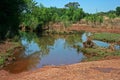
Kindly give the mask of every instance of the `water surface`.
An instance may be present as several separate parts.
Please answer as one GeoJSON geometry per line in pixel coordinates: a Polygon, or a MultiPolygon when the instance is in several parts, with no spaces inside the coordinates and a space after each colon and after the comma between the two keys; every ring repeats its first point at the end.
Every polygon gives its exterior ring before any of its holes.
{"type": "Polygon", "coordinates": [[[34,35],[32,34],[28,34],[26,33],[22,35],[21,39],[21,43],[25,48],[25,50],[17,52],[20,54],[14,55],[17,57],[17,61],[14,62],[14,63],[7,66],[6,69],[7,70],[12,73],[17,73],[25,71],[34,70],[42,67],[48,65],[62,65],[78,63],[82,61],[85,57],[82,52],[78,52],[76,48],[72,47],[75,45],[81,44],[82,42],[81,38],[81,34],[65,35],[49,35],[41,37],[32,36],[34,35]]]}

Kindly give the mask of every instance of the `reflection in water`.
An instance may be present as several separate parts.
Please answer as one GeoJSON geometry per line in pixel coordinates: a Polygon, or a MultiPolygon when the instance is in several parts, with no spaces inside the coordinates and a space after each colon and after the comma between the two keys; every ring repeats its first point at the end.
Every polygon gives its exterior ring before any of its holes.
{"type": "Polygon", "coordinates": [[[49,55],[46,56],[42,58],[40,62],[42,63],[37,65],[39,66],[37,67],[41,67],[45,65],[59,65],[70,64],[78,62],[80,62],[83,58],[84,57],[82,53],[78,54],[77,55],[76,49],[75,49],[71,47],[66,47],[65,43],[66,45],[66,43],[65,39],[59,39],[61,38],[57,39],[52,47],[52,49],[50,49],[49,55]]]}
{"type": "Polygon", "coordinates": [[[108,48],[109,46],[109,44],[105,42],[96,40],[93,40],[94,43],[99,46],[102,47],[108,48]]]}
{"type": "Polygon", "coordinates": [[[6,67],[5,66],[5,70],[6,70],[12,73],[19,73],[25,71],[32,70],[36,69],[37,66],[35,65],[38,64],[40,60],[39,55],[40,54],[34,53],[35,54],[27,57],[26,58],[21,56],[21,57],[17,59],[14,63],[9,65],[6,67]]]}
{"type": "Polygon", "coordinates": [[[27,56],[28,56],[36,52],[40,51],[40,49],[38,45],[38,44],[33,41],[29,42],[31,43],[27,42],[26,38],[25,40],[21,40],[21,44],[25,47],[25,52],[24,52],[26,57],[27,56]]]}
{"type": "Polygon", "coordinates": [[[82,34],[82,35],[81,39],[82,37],[82,42],[84,42],[88,39],[86,38],[91,35],[90,31],[89,33],[86,33],[82,34]]]}

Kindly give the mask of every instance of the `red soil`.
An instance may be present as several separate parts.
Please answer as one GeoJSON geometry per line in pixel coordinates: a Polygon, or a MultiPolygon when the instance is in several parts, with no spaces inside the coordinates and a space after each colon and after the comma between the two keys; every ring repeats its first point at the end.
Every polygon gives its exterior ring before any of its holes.
{"type": "Polygon", "coordinates": [[[114,59],[110,60],[97,61],[89,62],[84,62],[76,64],[61,66],[50,66],[46,67],[33,71],[25,72],[18,74],[11,74],[7,72],[3,71],[0,71],[0,80],[120,80],[120,59],[114,59]]]}

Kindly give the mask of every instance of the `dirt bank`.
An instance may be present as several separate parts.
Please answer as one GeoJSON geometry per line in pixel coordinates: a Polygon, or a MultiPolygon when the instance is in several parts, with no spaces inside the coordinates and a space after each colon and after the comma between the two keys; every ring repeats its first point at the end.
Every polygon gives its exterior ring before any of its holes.
{"type": "Polygon", "coordinates": [[[73,30],[77,31],[81,31],[82,29],[82,31],[95,32],[105,32],[116,33],[120,33],[120,28],[116,28],[102,27],[94,27],[94,28],[86,25],[86,26],[81,25],[77,24],[75,24],[73,25],[66,30],[70,31],[74,31],[73,30]]]}
{"type": "Polygon", "coordinates": [[[0,80],[120,80],[120,59],[114,59],[110,60],[97,61],[89,62],[85,62],[76,64],[61,66],[53,66],[49,67],[51,66],[46,67],[33,71],[25,72],[18,74],[9,74],[9,73],[4,71],[0,71],[0,80]]]}
{"type": "Polygon", "coordinates": [[[22,48],[20,44],[18,42],[14,42],[4,41],[2,42],[0,42],[0,69],[4,67],[4,66],[8,66],[7,65],[15,60],[15,57],[12,55],[16,52],[17,48],[22,48]]]}

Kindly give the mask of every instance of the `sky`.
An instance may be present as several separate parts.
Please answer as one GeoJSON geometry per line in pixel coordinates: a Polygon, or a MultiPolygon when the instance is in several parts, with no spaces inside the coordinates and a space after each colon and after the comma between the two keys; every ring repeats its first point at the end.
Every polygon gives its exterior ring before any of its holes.
{"type": "Polygon", "coordinates": [[[34,1],[38,2],[39,5],[40,3],[44,5],[46,7],[52,7],[63,8],[65,4],[69,3],[70,2],[78,2],[80,4],[80,8],[83,8],[84,11],[88,13],[104,12],[106,12],[111,10],[115,10],[117,6],[120,6],[120,0],[36,0],[34,1]]]}

